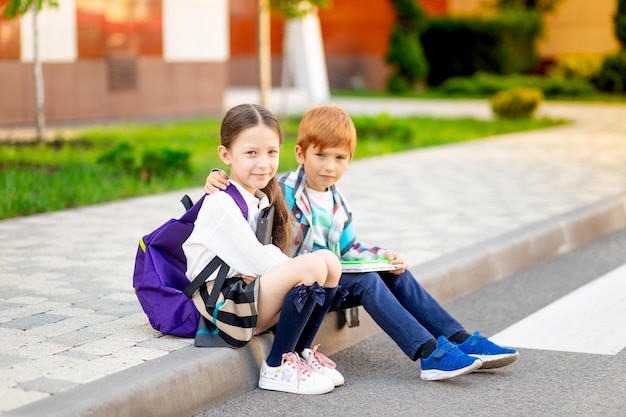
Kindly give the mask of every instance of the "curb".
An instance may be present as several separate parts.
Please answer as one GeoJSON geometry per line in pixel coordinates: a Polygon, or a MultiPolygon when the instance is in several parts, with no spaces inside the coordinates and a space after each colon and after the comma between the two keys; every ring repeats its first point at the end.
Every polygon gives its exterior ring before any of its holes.
{"type": "MultiPolygon", "coordinates": [[[[246,347],[239,349],[217,348],[207,349],[188,347],[126,370],[2,414],[7,417],[28,416],[66,417],[85,416],[189,416],[225,402],[257,387],[258,369],[273,343],[270,335],[255,337],[246,347]]],[[[570,251],[595,239],[626,228],[626,193],[595,204],[560,215],[411,268],[413,273],[430,293],[443,304],[468,294],[494,282],[570,251]]],[[[381,331],[368,314],[360,307],[360,326],[348,329],[341,313],[330,313],[321,328],[317,338],[324,347],[324,352],[330,355],[381,331]]]]}

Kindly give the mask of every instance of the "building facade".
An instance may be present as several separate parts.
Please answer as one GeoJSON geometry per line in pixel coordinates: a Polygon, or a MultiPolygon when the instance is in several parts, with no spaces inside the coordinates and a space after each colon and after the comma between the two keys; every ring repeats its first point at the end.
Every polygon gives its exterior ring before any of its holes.
{"type": "MultiPolygon", "coordinates": [[[[363,86],[369,89],[383,90],[389,70],[385,63],[389,37],[395,20],[393,8],[389,0],[334,0],[328,8],[319,10],[329,81],[331,89],[343,89],[363,86]]],[[[578,54],[590,54],[603,55],[617,51],[618,45],[613,30],[613,16],[616,12],[617,0],[561,0],[554,12],[546,14],[544,18],[544,34],[537,46],[540,59],[551,60],[563,55],[578,54]]],[[[256,82],[255,5],[257,0],[231,0],[231,58],[229,64],[230,84],[254,86],[256,82]]],[[[492,14],[497,0],[417,0],[429,16],[492,14]]],[[[280,86],[282,67],[282,49],[283,23],[279,16],[273,16],[272,23],[273,83],[280,86]]]]}
{"type": "MultiPolygon", "coordinates": [[[[58,0],[59,8],[46,9],[39,13],[40,55],[45,83],[45,115],[48,122],[74,122],[119,119],[135,119],[200,115],[221,112],[224,92],[227,84],[227,63],[229,59],[228,0],[58,0]]],[[[34,119],[33,42],[33,20],[32,14],[10,20],[0,16],[0,125],[31,124],[34,119]]],[[[0,0],[0,12],[8,1],[0,0]]]]}
{"type": "MultiPolygon", "coordinates": [[[[45,82],[46,120],[59,123],[104,120],[194,116],[221,112],[224,93],[227,87],[252,87],[258,85],[257,44],[257,0],[58,0],[60,8],[40,12],[40,51],[45,82]]],[[[319,14],[330,87],[334,89],[351,88],[383,89],[389,70],[385,63],[389,37],[395,18],[390,0],[334,0],[328,8],[319,10],[319,14]]],[[[612,17],[616,9],[616,0],[562,0],[556,11],[545,16],[545,33],[538,46],[540,56],[549,60],[564,54],[607,54],[619,48],[613,33],[612,17]]],[[[33,48],[32,15],[8,21],[1,13],[8,0],[0,0],[0,126],[30,124],[34,119],[34,84],[32,74],[33,48]]],[[[480,14],[497,0],[418,0],[430,16],[480,14]]],[[[273,86],[281,86],[283,78],[283,44],[284,20],[274,13],[271,23],[272,77],[273,86]]]]}

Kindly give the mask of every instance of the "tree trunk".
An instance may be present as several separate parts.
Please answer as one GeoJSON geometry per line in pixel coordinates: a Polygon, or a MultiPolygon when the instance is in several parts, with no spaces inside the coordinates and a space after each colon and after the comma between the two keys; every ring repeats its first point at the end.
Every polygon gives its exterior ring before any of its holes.
{"type": "Polygon", "coordinates": [[[267,108],[268,96],[271,87],[271,64],[270,11],[269,0],[258,0],[258,55],[259,79],[260,105],[267,108]]]}
{"type": "Polygon", "coordinates": [[[33,21],[33,72],[35,91],[35,106],[36,128],[36,138],[37,142],[41,142],[43,139],[43,130],[45,126],[44,107],[44,90],[42,68],[39,52],[38,12],[37,1],[34,1],[32,5],[33,21]]]}

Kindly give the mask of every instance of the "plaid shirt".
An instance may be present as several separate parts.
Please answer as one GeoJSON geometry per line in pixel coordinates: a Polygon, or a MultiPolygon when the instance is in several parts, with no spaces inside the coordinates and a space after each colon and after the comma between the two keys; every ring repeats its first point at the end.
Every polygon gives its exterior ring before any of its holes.
{"type": "MultiPolygon", "coordinates": [[[[327,247],[334,253],[343,260],[368,260],[380,258],[388,250],[380,247],[373,247],[369,248],[356,241],[355,229],[352,220],[352,213],[346,201],[335,185],[330,187],[333,197],[333,212],[332,221],[329,229],[327,247]]],[[[296,221],[292,237],[291,256],[313,252],[313,233],[311,233],[312,213],[315,207],[311,207],[306,190],[306,179],[302,165],[297,170],[283,175],[279,180],[284,198],[296,221]]]]}

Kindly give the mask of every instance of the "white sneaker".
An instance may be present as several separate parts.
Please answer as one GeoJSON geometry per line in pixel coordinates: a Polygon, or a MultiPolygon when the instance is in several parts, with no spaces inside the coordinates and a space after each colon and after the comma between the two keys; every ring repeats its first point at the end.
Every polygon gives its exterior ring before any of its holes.
{"type": "Polygon", "coordinates": [[[344,378],[340,372],[336,370],[336,364],[329,358],[317,351],[319,345],[315,345],[313,349],[305,348],[302,352],[302,357],[307,361],[307,365],[311,367],[316,373],[323,375],[331,379],[335,387],[344,384],[344,378]]]}
{"type": "Polygon", "coordinates": [[[291,352],[283,354],[280,367],[270,367],[264,360],[261,367],[258,386],[262,389],[301,394],[321,394],[331,392],[334,388],[334,383],[327,377],[321,374],[315,372],[305,363],[300,358],[296,353],[291,352]]]}

